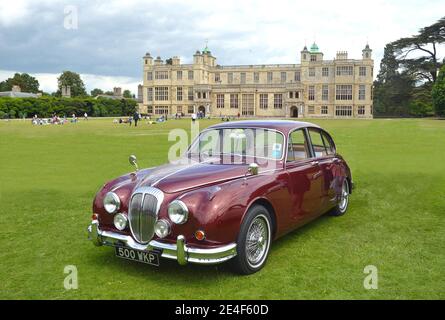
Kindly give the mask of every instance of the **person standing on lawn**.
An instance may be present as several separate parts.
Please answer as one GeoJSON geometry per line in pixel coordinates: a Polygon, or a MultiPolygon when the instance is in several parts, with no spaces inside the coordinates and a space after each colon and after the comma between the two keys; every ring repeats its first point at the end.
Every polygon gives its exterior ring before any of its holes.
{"type": "Polygon", "coordinates": [[[135,123],[135,127],[137,127],[137,124],[139,120],[139,113],[137,112],[135,112],[133,116],[134,121],[135,123]]]}

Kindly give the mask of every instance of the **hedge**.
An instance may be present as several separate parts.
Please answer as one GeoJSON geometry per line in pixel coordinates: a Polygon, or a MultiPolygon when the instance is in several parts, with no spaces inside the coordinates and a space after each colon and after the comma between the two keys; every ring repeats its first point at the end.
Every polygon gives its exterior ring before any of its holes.
{"type": "Polygon", "coordinates": [[[96,99],[92,98],[61,98],[51,97],[29,98],[22,98],[0,97],[0,118],[13,118],[32,117],[37,114],[38,117],[50,117],[54,114],[70,117],[74,114],[77,116],[83,116],[85,112],[90,116],[96,117],[115,116],[126,116],[131,115],[137,110],[137,101],[130,99],[124,99],[118,100],[103,98],[96,99]]]}

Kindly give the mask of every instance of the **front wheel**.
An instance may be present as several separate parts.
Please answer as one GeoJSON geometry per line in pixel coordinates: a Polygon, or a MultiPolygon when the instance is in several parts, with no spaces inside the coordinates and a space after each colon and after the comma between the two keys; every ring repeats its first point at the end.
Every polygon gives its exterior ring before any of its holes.
{"type": "Polygon", "coordinates": [[[254,273],[260,270],[265,265],[268,255],[272,237],[271,220],[270,215],[267,209],[259,205],[255,205],[248,211],[241,226],[239,235],[237,241],[237,256],[232,261],[233,266],[238,273],[246,275],[254,273]]]}

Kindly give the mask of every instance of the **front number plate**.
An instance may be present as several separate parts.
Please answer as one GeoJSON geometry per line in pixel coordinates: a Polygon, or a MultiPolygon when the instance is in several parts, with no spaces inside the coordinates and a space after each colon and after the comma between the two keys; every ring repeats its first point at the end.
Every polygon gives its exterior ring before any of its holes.
{"type": "Polygon", "coordinates": [[[152,265],[157,266],[159,266],[159,255],[157,252],[149,251],[150,252],[141,251],[123,247],[115,247],[116,256],[122,258],[135,261],[152,265]]]}

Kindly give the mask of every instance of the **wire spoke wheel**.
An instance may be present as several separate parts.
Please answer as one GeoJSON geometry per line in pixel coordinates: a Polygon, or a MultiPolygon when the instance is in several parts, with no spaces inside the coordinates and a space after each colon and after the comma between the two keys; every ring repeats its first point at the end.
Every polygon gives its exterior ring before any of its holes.
{"type": "Polygon", "coordinates": [[[248,263],[253,267],[255,267],[262,264],[267,254],[269,246],[270,240],[270,228],[267,220],[264,216],[260,215],[253,219],[250,225],[247,233],[246,242],[246,255],[248,263]]]}

